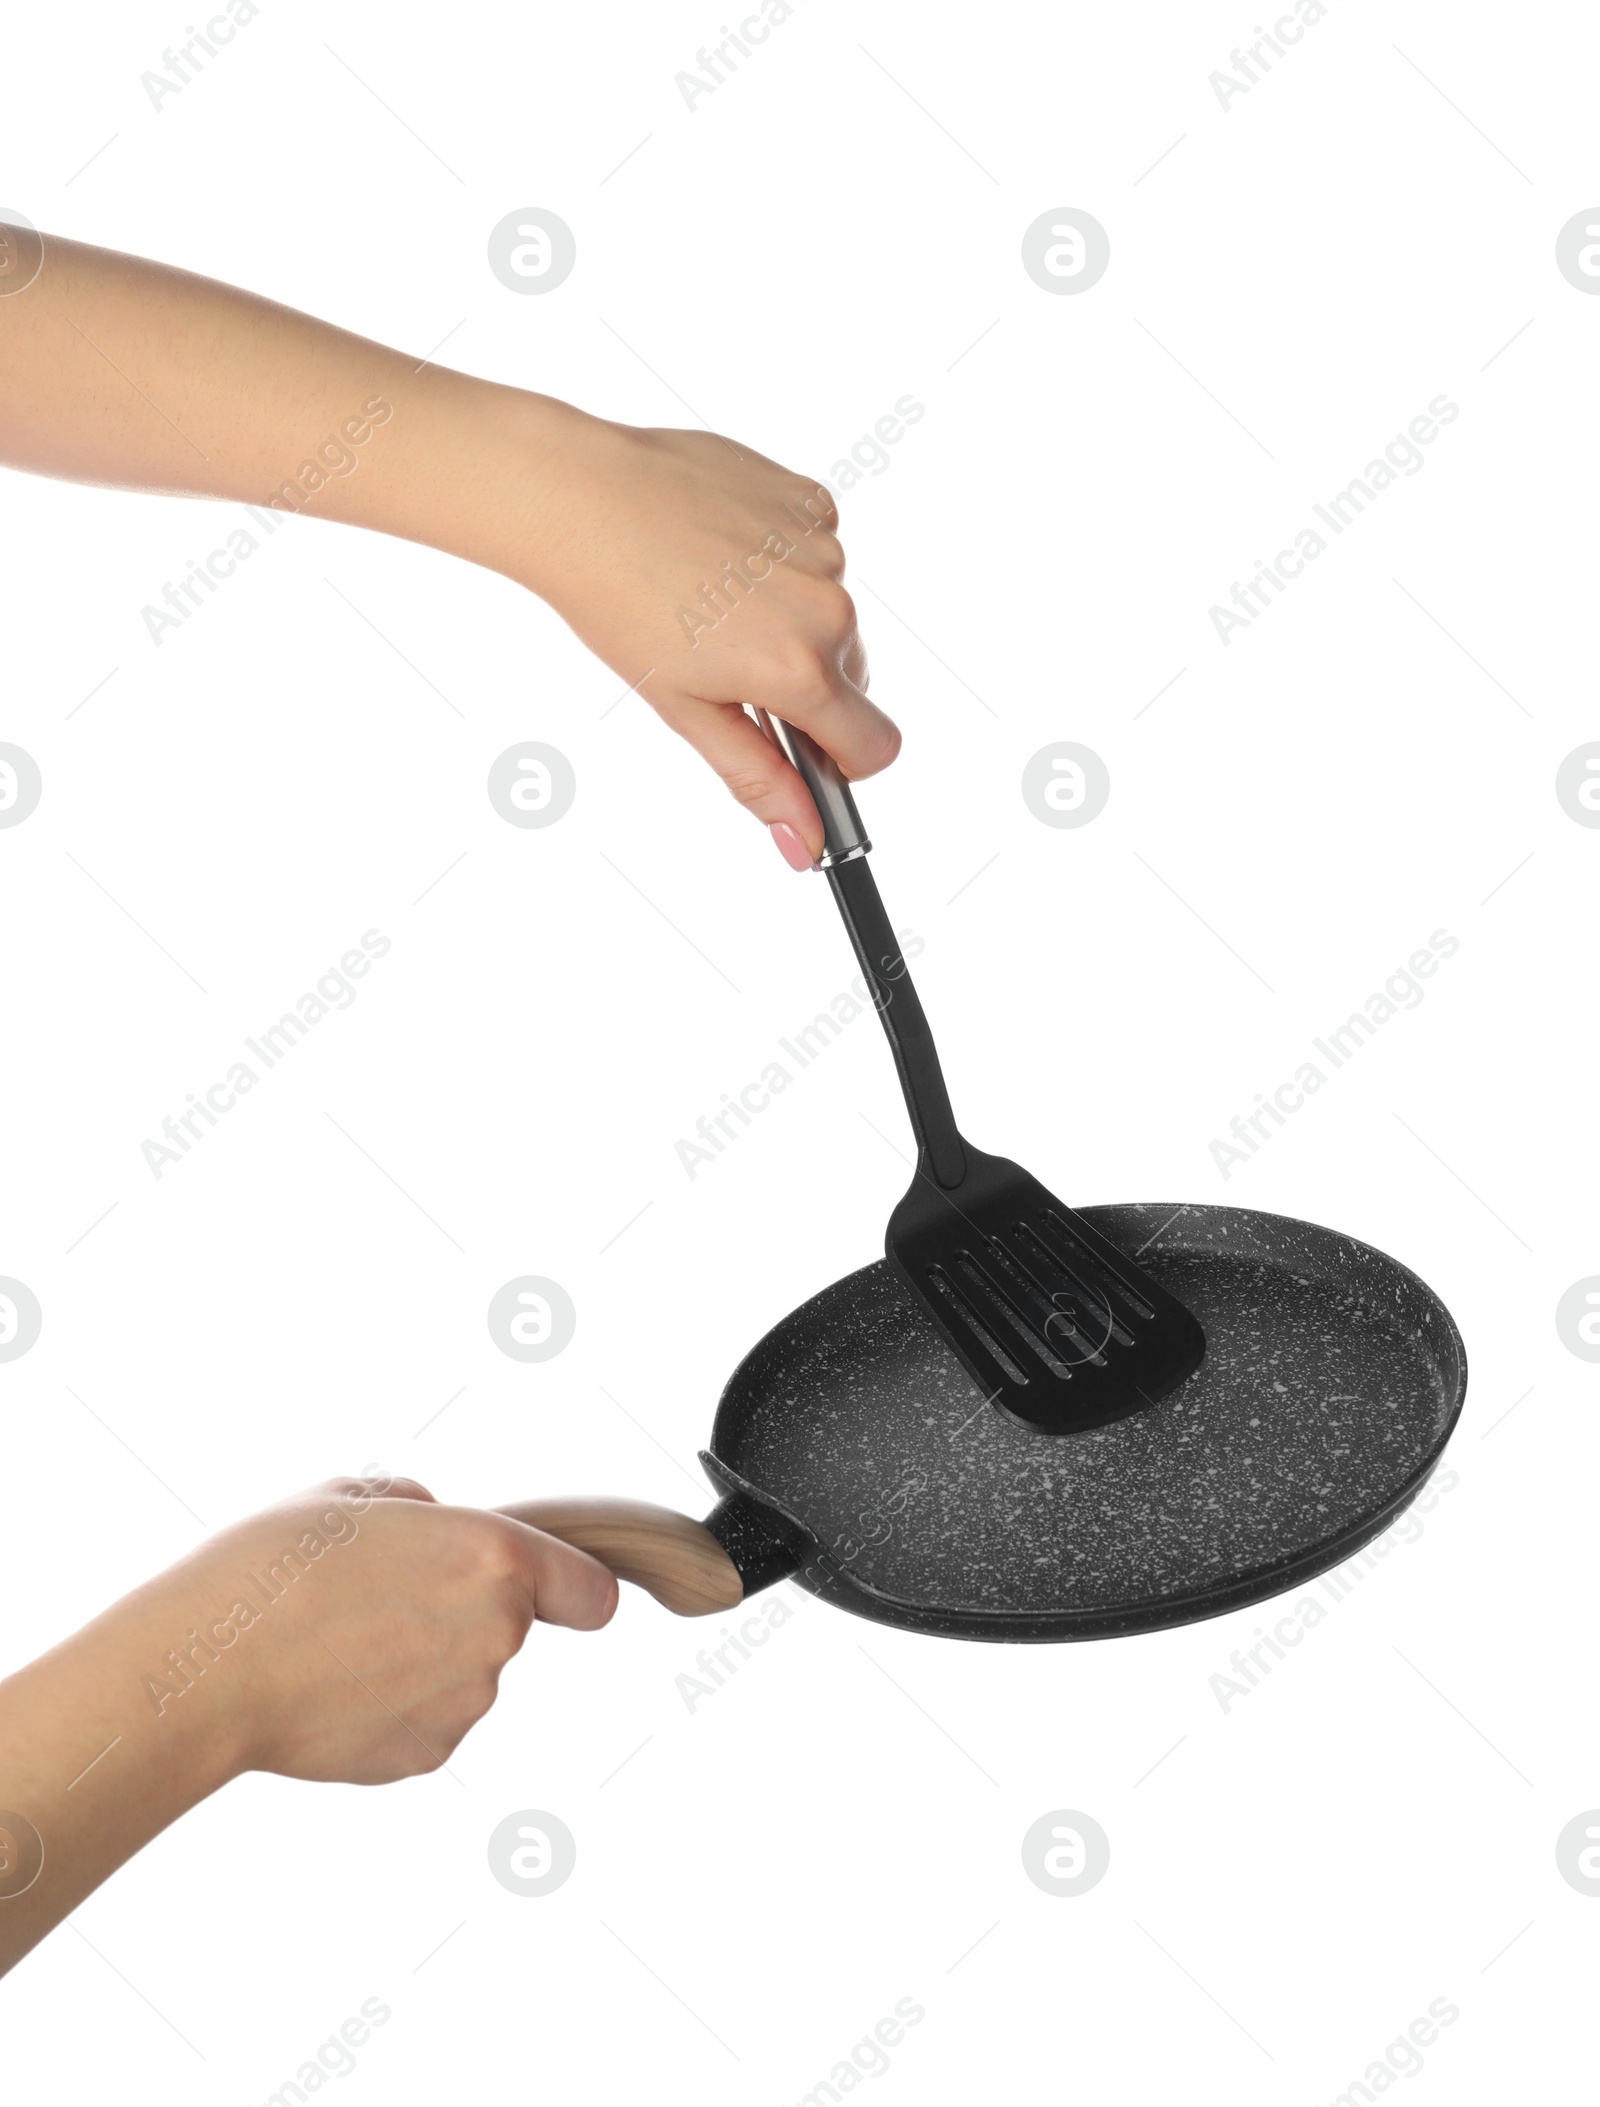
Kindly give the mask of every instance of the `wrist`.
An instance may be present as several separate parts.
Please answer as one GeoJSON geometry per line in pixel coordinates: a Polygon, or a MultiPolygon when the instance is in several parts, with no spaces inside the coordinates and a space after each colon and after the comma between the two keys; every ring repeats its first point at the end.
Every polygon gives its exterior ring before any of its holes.
{"type": "MultiPolygon", "coordinates": [[[[368,502],[376,508],[359,522],[414,539],[505,575],[543,595],[569,532],[563,522],[575,496],[592,480],[594,456],[604,450],[607,436],[622,430],[554,398],[445,370],[426,373],[395,393],[392,439],[382,478],[369,485],[368,502]]],[[[358,497],[359,474],[351,479],[351,494],[358,497]]]]}
{"type": "Polygon", "coordinates": [[[174,1797],[173,1814],[199,1802],[250,1767],[254,1734],[248,1685],[234,1661],[206,1635],[219,1604],[178,1582],[181,1569],[157,1577],[105,1613],[58,1651],[71,1656],[66,1667],[75,1690],[103,1693],[108,1739],[115,1734],[141,1772],[164,1776],[174,1797]]]}

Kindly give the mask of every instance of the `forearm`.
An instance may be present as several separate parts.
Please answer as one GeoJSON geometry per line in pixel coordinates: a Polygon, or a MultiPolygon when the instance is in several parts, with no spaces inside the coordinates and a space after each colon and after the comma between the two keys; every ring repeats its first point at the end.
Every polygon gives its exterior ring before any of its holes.
{"type": "Polygon", "coordinates": [[[143,1590],[32,1664],[0,1683],[0,1974],[10,1968],[126,1860],[238,1770],[236,1719],[223,1692],[197,1686],[159,1707],[145,1690],[145,1676],[164,1674],[163,1653],[186,1642],[181,1603],[156,1602],[143,1590]]]}
{"type": "Polygon", "coordinates": [[[106,485],[229,499],[332,519],[427,543],[535,584],[552,506],[578,433],[598,423],[561,403],[428,364],[250,293],[164,265],[49,237],[39,277],[21,293],[0,301],[0,462],[36,473],[106,485]]]}
{"type": "Polygon", "coordinates": [[[0,465],[107,485],[220,498],[339,521],[424,543],[501,572],[542,597],[620,678],[698,749],[738,798],[767,824],[791,866],[807,869],[823,845],[822,819],[797,773],[757,727],[746,706],[773,712],[818,740],[852,779],[892,761],[899,733],[865,696],[866,668],[829,489],[713,432],[635,429],[532,392],[495,385],[382,346],[254,295],[165,266],[49,237],[29,254],[0,227],[0,343],[0,465]]]}
{"type": "Polygon", "coordinates": [[[610,1620],[618,1592],[612,1572],[579,1549],[501,1515],[441,1505],[412,1480],[338,1479],[294,1497],[222,1532],[118,1603],[71,1639],[0,1685],[0,1974],[7,1970],[116,1868],[184,1813],[243,1771],[257,1769],[308,1779],[377,1784],[438,1768],[493,1701],[499,1677],[535,1620],[591,1631],[610,1620]]]}

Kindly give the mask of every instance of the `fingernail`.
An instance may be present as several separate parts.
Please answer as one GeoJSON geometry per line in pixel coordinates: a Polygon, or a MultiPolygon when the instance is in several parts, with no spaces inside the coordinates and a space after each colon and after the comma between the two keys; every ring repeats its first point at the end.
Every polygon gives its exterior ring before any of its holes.
{"type": "Polygon", "coordinates": [[[814,860],[808,847],[796,831],[786,823],[779,822],[769,825],[769,832],[788,865],[796,871],[808,871],[814,867],[814,860]]]}

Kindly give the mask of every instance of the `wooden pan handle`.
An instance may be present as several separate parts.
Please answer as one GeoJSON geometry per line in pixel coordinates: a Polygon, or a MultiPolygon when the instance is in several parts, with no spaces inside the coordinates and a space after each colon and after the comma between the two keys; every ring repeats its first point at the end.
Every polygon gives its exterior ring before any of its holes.
{"type": "Polygon", "coordinates": [[[732,1609],[744,1598],[738,1570],[720,1544],[697,1522],[677,1512],[648,1503],[620,1498],[574,1496],[539,1499],[500,1507],[497,1511],[587,1552],[624,1580],[642,1587],[667,1609],[684,1616],[699,1616],[732,1609]]]}

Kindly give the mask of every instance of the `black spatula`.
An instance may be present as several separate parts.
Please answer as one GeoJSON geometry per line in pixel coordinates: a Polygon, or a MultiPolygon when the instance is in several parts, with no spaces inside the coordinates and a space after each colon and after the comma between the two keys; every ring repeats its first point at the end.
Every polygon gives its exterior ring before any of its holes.
{"type": "Polygon", "coordinates": [[[763,727],[803,777],[824,822],[824,868],[892,1049],[919,1153],[913,1181],[887,1224],[885,1254],[993,1405],[1017,1420],[1047,1433],[1070,1433],[1110,1423],[1156,1402],[1194,1372],[1204,1356],[1205,1336],[1195,1316],[1136,1263],[1017,1164],[975,1149],[956,1128],[933,1038],[866,859],[871,848],[848,785],[829,756],[797,728],[758,712],[763,727]]]}

